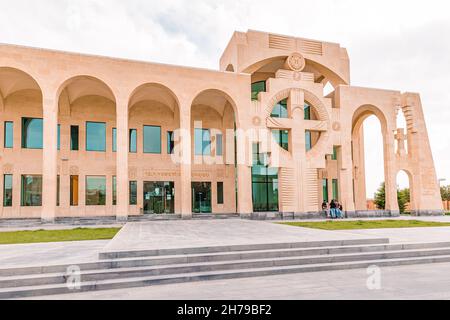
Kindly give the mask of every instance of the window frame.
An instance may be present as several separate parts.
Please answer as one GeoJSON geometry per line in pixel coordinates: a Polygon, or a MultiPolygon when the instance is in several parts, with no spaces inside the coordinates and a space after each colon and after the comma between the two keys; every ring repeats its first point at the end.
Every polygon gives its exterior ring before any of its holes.
{"type": "Polygon", "coordinates": [[[21,119],[21,145],[22,149],[37,150],[43,150],[44,146],[44,131],[43,133],[44,127],[44,122],[43,118],[23,117],[21,119]],[[25,120],[32,120],[30,121],[38,120],[41,124],[42,133],[41,134],[41,141],[42,146],[32,147],[27,146],[28,134],[26,136],[24,133],[24,128],[25,120]]]}
{"type": "Polygon", "coordinates": [[[106,206],[107,192],[107,177],[102,175],[86,175],[85,178],[85,206],[87,207],[102,206],[102,207],[106,206]],[[100,178],[104,180],[104,185],[101,186],[104,187],[104,199],[101,203],[97,204],[94,204],[88,203],[88,190],[89,186],[88,181],[91,178],[100,178]]]}
{"type": "Polygon", "coordinates": [[[101,152],[105,153],[107,150],[107,143],[106,139],[107,131],[107,124],[106,122],[90,121],[86,121],[85,133],[85,139],[86,147],[85,145],[86,152],[101,152]],[[104,149],[102,150],[93,150],[89,149],[88,141],[89,137],[88,132],[88,126],[91,124],[99,124],[104,125],[104,133],[105,131],[104,138],[104,149]]]}
{"type": "Polygon", "coordinates": [[[146,154],[162,154],[162,128],[161,126],[153,125],[144,125],[143,128],[143,153],[146,154]],[[157,152],[153,151],[146,151],[146,128],[158,128],[159,130],[159,148],[157,152]]]}
{"type": "Polygon", "coordinates": [[[14,121],[5,121],[4,124],[4,139],[3,143],[4,145],[4,149],[13,149],[14,147],[14,121]],[[9,145],[8,143],[9,141],[8,136],[11,135],[10,139],[11,144],[9,145]]]}

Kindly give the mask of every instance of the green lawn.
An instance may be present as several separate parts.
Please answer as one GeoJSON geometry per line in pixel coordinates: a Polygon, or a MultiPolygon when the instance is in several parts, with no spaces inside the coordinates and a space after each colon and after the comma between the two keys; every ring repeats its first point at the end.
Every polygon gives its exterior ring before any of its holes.
{"type": "Polygon", "coordinates": [[[86,228],[77,228],[79,229],[63,230],[45,230],[29,231],[7,232],[0,232],[0,244],[14,244],[37,243],[60,242],[75,241],[98,240],[105,240],[112,239],[119,232],[120,228],[98,228],[94,229],[86,228]]]}
{"type": "Polygon", "coordinates": [[[414,220],[369,220],[365,221],[337,221],[315,222],[304,222],[282,223],[280,224],[288,225],[292,226],[326,230],[344,230],[367,229],[401,228],[431,227],[445,227],[450,226],[450,223],[431,222],[414,220]]]}

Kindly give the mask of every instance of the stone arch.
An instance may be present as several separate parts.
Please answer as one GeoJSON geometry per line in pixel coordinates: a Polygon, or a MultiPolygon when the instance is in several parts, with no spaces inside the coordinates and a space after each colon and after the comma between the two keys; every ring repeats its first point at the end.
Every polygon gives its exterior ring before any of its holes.
{"type": "Polygon", "coordinates": [[[411,212],[415,212],[417,210],[416,205],[416,201],[415,190],[413,180],[414,182],[414,178],[410,170],[404,167],[401,167],[396,173],[395,178],[396,176],[396,182],[398,182],[398,177],[401,172],[403,172],[407,175],[410,193],[410,197],[409,208],[411,212]]]}
{"type": "MultiPolygon", "coordinates": [[[[239,127],[240,122],[239,121],[239,111],[234,99],[227,93],[224,91],[220,89],[215,88],[211,88],[209,89],[203,89],[196,93],[190,105],[191,109],[202,96],[207,95],[224,98],[228,104],[232,107],[234,114],[236,126],[239,127]]],[[[225,114],[222,112],[220,112],[220,110],[215,110],[222,116],[225,114]]],[[[225,111],[225,106],[224,109],[225,111]]]]}
{"type": "Polygon", "coordinates": [[[352,119],[351,136],[353,165],[352,166],[354,181],[354,192],[356,209],[364,211],[367,210],[367,187],[365,161],[365,157],[366,151],[364,145],[363,125],[366,119],[374,115],[379,121],[381,129],[381,134],[383,145],[383,164],[384,180],[386,187],[386,210],[390,210],[393,206],[389,199],[393,199],[391,192],[396,192],[395,185],[391,185],[390,173],[387,165],[389,157],[388,141],[389,135],[387,130],[388,126],[388,118],[384,112],[375,105],[367,104],[359,107],[354,111],[352,119]]]}
{"type": "Polygon", "coordinates": [[[80,88],[75,88],[72,97],[69,96],[69,103],[73,103],[79,98],[83,96],[90,95],[98,95],[102,96],[116,104],[117,100],[113,90],[105,81],[96,76],[88,75],[76,75],[64,81],[58,88],[56,92],[56,101],[58,101],[64,91],[68,89],[68,87],[75,84],[75,86],[80,87],[78,86],[89,87],[82,90],[80,88]],[[90,86],[87,84],[95,84],[95,86],[90,86]],[[94,91],[100,89],[98,93],[94,91]]]}
{"type": "Polygon", "coordinates": [[[33,75],[20,69],[11,67],[3,66],[5,67],[0,67],[0,99],[2,100],[1,104],[11,95],[18,92],[25,90],[34,90],[39,91],[41,101],[43,94],[42,87],[33,75]],[[6,81],[2,81],[2,74],[8,79],[6,81]]]}
{"type": "Polygon", "coordinates": [[[146,101],[155,101],[160,103],[169,107],[173,114],[175,119],[177,112],[180,112],[180,104],[179,100],[177,96],[171,89],[163,84],[152,82],[142,84],[133,90],[129,97],[128,102],[128,108],[131,109],[135,105],[141,102],[146,101]]]}

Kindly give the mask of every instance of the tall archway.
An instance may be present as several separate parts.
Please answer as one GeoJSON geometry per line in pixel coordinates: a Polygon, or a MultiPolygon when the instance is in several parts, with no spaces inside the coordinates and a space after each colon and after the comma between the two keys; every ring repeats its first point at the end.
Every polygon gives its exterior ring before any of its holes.
{"type": "Polygon", "coordinates": [[[381,110],[374,106],[370,105],[366,105],[359,108],[353,116],[352,137],[353,181],[353,190],[355,205],[357,211],[365,211],[369,209],[386,209],[384,208],[369,208],[368,199],[373,199],[374,195],[380,186],[387,181],[386,176],[386,130],[387,124],[386,119],[381,110]]]}
{"type": "Polygon", "coordinates": [[[414,193],[412,181],[412,177],[411,173],[407,170],[402,169],[397,173],[396,180],[398,194],[397,198],[399,209],[401,213],[410,213],[416,210],[414,193]]]}
{"type": "Polygon", "coordinates": [[[40,218],[43,201],[43,180],[42,175],[43,171],[42,150],[44,145],[43,140],[43,95],[40,85],[30,74],[18,69],[7,67],[0,67],[0,132],[2,132],[2,142],[0,146],[0,166],[3,170],[0,186],[1,193],[0,198],[1,202],[0,217],[5,218],[21,217],[26,218],[40,218]],[[37,159],[31,162],[30,159],[37,159]]]}
{"type": "Polygon", "coordinates": [[[114,215],[117,202],[116,169],[116,154],[117,148],[116,131],[116,99],[112,90],[104,81],[96,77],[88,75],[77,75],[65,81],[57,91],[58,111],[58,179],[58,200],[59,207],[57,211],[59,216],[105,216],[114,215]]]}
{"type": "Polygon", "coordinates": [[[146,83],[135,89],[129,98],[129,148],[130,188],[132,197],[130,213],[138,215],[141,207],[144,214],[172,214],[181,212],[181,196],[174,190],[182,183],[179,174],[179,165],[172,161],[171,156],[174,151],[174,133],[180,126],[180,110],[178,98],[171,90],[162,84],[152,83],[146,83]]]}
{"type": "Polygon", "coordinates": [[[230,96],[221,90],[209,89],[198,93],[191,105],[191,119],[192,171],[192,205],[194,213],[233,214],[237,212],[237,170],[236,165],[226,165],[230,163],[229,159],[234,159],[235,147],[234,134],[230,136],[239,125],[236,104],[230,96]]]}

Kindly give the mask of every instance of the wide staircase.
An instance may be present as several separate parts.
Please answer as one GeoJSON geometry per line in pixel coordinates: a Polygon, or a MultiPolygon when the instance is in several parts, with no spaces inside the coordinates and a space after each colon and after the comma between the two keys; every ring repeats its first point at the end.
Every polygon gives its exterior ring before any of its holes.
{"type": "Polygon", "coordinates": [[[433,263],[450,262],[450,242],[432,243],[390,244],[388,239],[364,239],[355,240],[239,245],[216,247],[187,248],[142,251],[100,252],[98,261],[78,264],[79,274],[73,274],[73,266],[61,265],[0,269],[0,299],[20,298],[103,290],[119,289],[198,281],[228,279],[311,272],[365,268],[374,265],[381,267],[433,263]]]}

